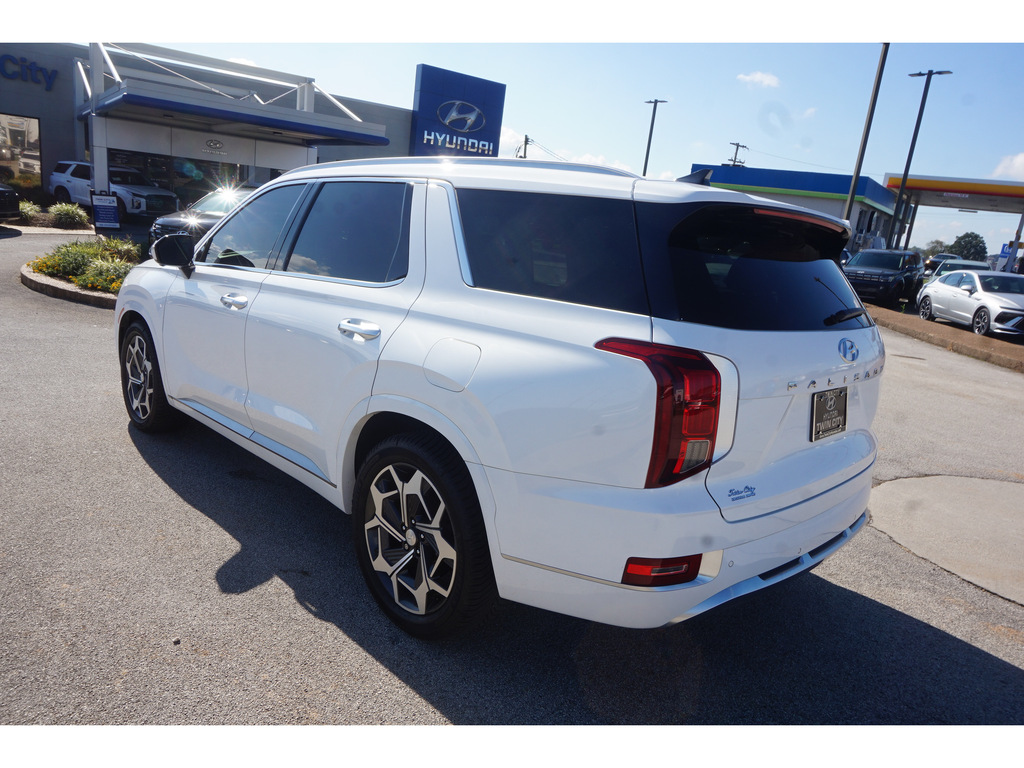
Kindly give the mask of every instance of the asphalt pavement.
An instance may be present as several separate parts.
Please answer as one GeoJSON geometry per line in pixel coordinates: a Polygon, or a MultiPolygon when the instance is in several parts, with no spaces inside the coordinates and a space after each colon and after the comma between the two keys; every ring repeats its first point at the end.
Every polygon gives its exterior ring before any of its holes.
{"type": "MultiPolygon", "coordinates": [[[[901,479],[883,483],[873,490],[870,505],[872,525],[918,556],[990,592],[1024,605],[1024,493],[1024,467],[1020,468],[1022,482],[940,476],[901,479]]],[[[879,326],[975,359],[1024,374],[1024,343],[1020,340],[977,336],[964,328],[941,321],[924,321],[908,304],[900,311],[868,304],[869,312],[879,326]]],[[[20,279],[27,287],[58,298],[113,308],[113,296],[81,290],[65,282],[39,275],[23,266],[20,279]]],[[[22,234],[56,233],[52,230],[19,228],[22,234]]],[[[89,237],[91,232],[75,232],[89,237]]]]}

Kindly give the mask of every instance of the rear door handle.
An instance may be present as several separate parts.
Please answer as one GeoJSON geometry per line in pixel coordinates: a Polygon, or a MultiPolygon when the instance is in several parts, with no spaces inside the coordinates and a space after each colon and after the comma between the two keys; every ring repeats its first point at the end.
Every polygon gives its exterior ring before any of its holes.
{"type": "Polygon", "coordinates": [[[366,341],[378,338],[381,333],[381,327],[363,320],[347,318],[339,322],[338,329],[343,335],[350,336],[366,341]]]}
{"type": "Polygon", "coordinates": [[[233,309],[242,309],[246,307],[248,303],[248,299],[246,296],[235,294],[228,294],[220,297],[221,304],[233,309]]]}

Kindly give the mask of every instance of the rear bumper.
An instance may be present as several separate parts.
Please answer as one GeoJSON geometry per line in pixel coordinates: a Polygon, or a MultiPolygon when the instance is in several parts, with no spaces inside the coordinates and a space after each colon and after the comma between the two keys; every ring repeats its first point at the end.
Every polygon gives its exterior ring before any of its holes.
{"type": "MultiPolygon", "coordinates": [[[[865,525],[871,480],[871,469],[799,506],[805,509],[788,508],[786,517],[801,521],[763,536],[765,519],[729,524],[702,537],[700,530],[688,530],[685,539],[722,542],[724,537],[732,537],[732,544],[704,551],[705,564],[695,582],[671,587],[643,588],[625,586],[610,578],[596,578],[517,557],[509,552],[493,559],[500,594],[504,598],[589,620],[631,628],[653,628],[677,623],[738,597],[749,594],[810,569],[844,546],[865,525]]],[[[635,531],[616,539],[616,533],[610,525],[600,530],[593,526],[577,539],[576,547],[609,535],[612,542],[635,538],[635,531]]],[[[683,527],[709,518],[698,515],[690,522],[685,514],[678,515],[683,527]]],[[[693,550],[676,549],[675,555],[695,554],[693,550]]],[[[615,566],[620,572],[625,560],[624,552],[615,566]]],[[[631,555],[644,556],[643,552],[631,551],[631,555]]],[[[605,549],[615,550],[614,543],[605,549]]]]}

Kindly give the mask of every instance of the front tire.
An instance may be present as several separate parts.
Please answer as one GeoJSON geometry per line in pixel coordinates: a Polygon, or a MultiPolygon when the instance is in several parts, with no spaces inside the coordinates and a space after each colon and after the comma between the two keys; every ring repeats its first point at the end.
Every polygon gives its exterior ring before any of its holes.
{"type": "Polygon", "coordinates": [[[352,505],[353,537],[360,569],[374,599],[394,624],[415,637],[437,639],[464,630],[494,605],[497,595],[483,521],[473,482],[464,463],[452,447],[438,437],[425,434],[400,434],[384,440],[373,448],[358,473],[352,505]]]}
{"type": "Polygon", "coordinates": [[[982,307],[977,310],[973,317],[972,324],[972,328],[975,333],[981,336],[987,335],[991,328],[991,318],[988,309],[982,307]]]}
{"type": "Polygon", "coordinates": [[[178,413],[169,405],[164,392],[159,364],[151,334],[143,322],[134,322],[127,328],[120,346],[122,393],[126,408],[134,426],[145,432],[158,432],[173,427],[178,421],[178,413]]]}

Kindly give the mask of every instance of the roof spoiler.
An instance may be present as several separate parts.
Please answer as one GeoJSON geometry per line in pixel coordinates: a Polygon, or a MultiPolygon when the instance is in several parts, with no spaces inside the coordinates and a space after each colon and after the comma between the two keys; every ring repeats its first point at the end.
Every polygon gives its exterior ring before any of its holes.
{"type": "Polygon", "coordinates": [[[714,169],[710,168],[706,168],[694,172],[686,176],[675,179],[680,182],[690,183],[699,185],[710,186],[710,179],[714,169]]]}

